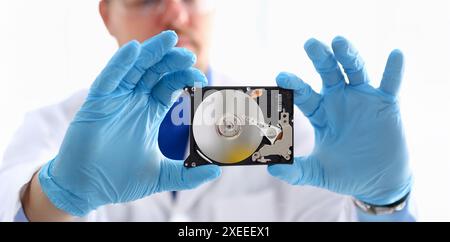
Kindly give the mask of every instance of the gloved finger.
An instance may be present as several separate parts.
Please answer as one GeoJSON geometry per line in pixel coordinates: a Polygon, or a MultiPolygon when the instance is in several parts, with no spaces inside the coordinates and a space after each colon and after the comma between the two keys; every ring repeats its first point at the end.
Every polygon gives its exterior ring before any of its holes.
{"type": "Polygon", "coordinates": [[[141,78],[144,73],[152,66],[161,61],[166,54],[175,46],[178,40],[178,37],[174,31],[165,31],[147,40],[147,41],[141,44],[141,52],[134,66],[126,76],[124,79],[124,86],[128,89],[132,89],[137,83],[141,78]]]}
{"type": "Polygon", "coordinates": [[[167,108],[171,107],[176,100],[178,99],[179,93],[183,88],[188,87],[204,87],[207,83],[207,79],[205,75],[199,70],[195,68],[191,68],[179,71],[166,74],[161,79],[154,87],[151,93],[154,98],[167,108]]]}
{"type": "Polygon", "coordinates": [[[311,87],[302,80],[295,75],[290,73],[285,72],[281,72],[276,79],[278,86],[282,88],[294,90],[294,102],[309,120],[315,125],[320,125],[324,123],[325,117],[324,112],[320,112],[322,100],[322,96],[314,91],[311,87]]]}
{"type": "Polygon", "coordinates": [[[391,52],[391,53],[388,59],[387,63],[379,89],[384,92],[393,96],[397,96],[400,88],[403,76],[404,70],[404,57],[403,53],[399,50],[395,50],[391,52]]]}
{"type": "Polygon", "coordinates": [[[187,49],[183,48],[179,48],[175,47],[167,53],[167,54],[161,61],[150,68],[154,72],[159,74],[163,74],[169,72],[177,71],[185,69],[190,67],[195,64],[196,60],[196,55],[192,52],[187,49]]]}
{"type": "Polygon", "coordinates": [[[111,59],[101,73],[94,82],[91,87],[91,93],[103,95],[109,94],[115,90],[121,81],[124,77],[130,70],[135,63],[140,53],[141,48],[139,43],[136,41],[131,41],[119,49],[111,59]]]}
{"type": "Polygon", "coordinates": [[[310,39],[305,43],[304,47],[309,57],[312,61],[317,71],[321,76],[323,83],[323,87],[324,89],[336,86],[338,84],[345,84],[345,79],[331,49],[319,41],[315,39],[310,39]]]}
{"type": "Polygon", "coordinates": [[[323,176],[319,163],[315,158],[311,157],[294,157],[294,164],[287,164],[271,165],[267,167],[269,174],[289,184],[294,185],[309,185],[319,187],[323,187],[323,176]]]}
{"type": "Polygon", "coordinates": [[[194,65],[196,61],[196,57],[195,54],[188,50],[183,48],[174,48],[168,52],[166,56],[158,63],[153,66],[146,72],[142,78],[141,84],[143,85],[146,90],[151,90],[157,83],[160,79],[163,74],[170,72],[174,72],[183,70],[188,68],[194,65]]]}
{"type": "Polygon", "coordinates": [[[333,39],[332,46],[336,59],[342,65],[347,76],[349,80],[350,85],[354,86],[369,82],[369,80],[365,66],[364,62],[358,51],[354,47],[348,40],[340,36],[333,39]]]}
{"type": "Polygon", "coordinates": [[[197,187],[205,183],[213,180],[217,178],[221,175],[221,168],[215,165],[211,165],[201,166],[195,168],[189,169],[184,166],[184,162],[175,160],[166,159],[162,161],[161,166],[159,184],[159,192],[166,191],[176,191],[196,188],[197,187]]]}

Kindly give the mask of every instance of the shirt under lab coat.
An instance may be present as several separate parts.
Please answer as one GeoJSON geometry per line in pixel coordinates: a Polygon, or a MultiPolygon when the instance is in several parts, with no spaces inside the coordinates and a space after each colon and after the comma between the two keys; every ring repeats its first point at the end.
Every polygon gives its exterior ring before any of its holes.
{"type": "MultiPolygon", "coordinates": [[[[288,185],[270,176],[265,166],[254,166],[250,167],[224,167],[221,177],[214,181],[203,185],[195,189],[178,192],[175,200],[170,192],[155,194],[134,202],[102,206],[85,217],[77,218],[77,221],[357,221],[356,209],[351,198],[313,187],[288,185]]],[[[26,115],[23,123],[16,133],[10,145],[6,149],[0,170],[0,221],[12,221],[21,208],[20,198],[24,188],[41,166],[55,157],[58,151],[70,122],[84,101],[88,90],[82,90],[60,103],[31,112],[26,115]]],[[[301,112],[296,107],[294,127],[295,134],[294,139],[295,143],[294,150],[296,155],[306,155],[312,150],[314,140],[313,129],[301,112]]],[[[222,77],[216,73],[211,73],[215,86],[252,85],[247,82],[241,83],[222,77]]]]}

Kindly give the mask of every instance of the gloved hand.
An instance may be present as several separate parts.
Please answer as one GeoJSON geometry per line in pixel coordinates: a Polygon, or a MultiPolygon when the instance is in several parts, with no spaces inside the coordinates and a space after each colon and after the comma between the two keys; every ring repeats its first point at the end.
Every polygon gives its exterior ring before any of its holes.
{"type": "Polygon", "coordinates": [[[165,158],[160,152],[157,141],[159,126],[171,106],[177,99],[182,88],[196,84],[206,85],[206,77],[198,70],[191,67],[196,61],[194,54],[184,49],[176,48],[177,36],[174,31],[166,31],[142,44],[133,41],[121,47],[92,85],[88,97],[69,127],[57,157],[42,168],[39,174],[39,180],[43,191],[57,208],[76,216],[83,216],[100,206],[107,204],[129,202],[163,191],[172,191],[194,188],[219,176],[222,170],[216,166],[207,166],[190,169],[183,168],[183,162],[165,158]]]}
{"type": "Polygon", "coordinates": [[[293,74],[281,73],[277,78],[277,82],[280,87],[294,90],[295,96],[295,103],[309,119],[315,129],[315,147],[311,155],[307,157],[296,157],[293,165],[273,165],[268,168],[270,174],[294,185],[310,185],[330,190],[337,193],[350,195],[364,202],[374,205],[387,205],[398,201],[409,193],[412,185],[412,176],[408,161],[408,153],[397,98],[404,67],[404,56],[399,50],[394,50],[389,57],[382,81],[379,88],[372,87],[362,59],[353,46],[345,38],[338,37],[333,40],[332,50],[320,42],[314,39],[309,40],[305,45],[306,51],[323,81],[323,89],[321,95],[313,91],[311,87],[293,74]],[[342,65],[350,83],[346,82],[338,62],[342,65]]]}

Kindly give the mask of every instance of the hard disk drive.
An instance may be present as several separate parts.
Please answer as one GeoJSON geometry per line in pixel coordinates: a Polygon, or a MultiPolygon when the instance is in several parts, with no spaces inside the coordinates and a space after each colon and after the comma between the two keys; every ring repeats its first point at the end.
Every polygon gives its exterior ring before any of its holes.
{"type": "Polygon", "coordinates": [[[222,166],[253,165],[284,164],[292,164],[293,160],[293,91],[276,87],[213,87],[197,88],[185,88],[190,97],[191,112],[190,135],[190,153],[184,164],[189,168],[210,164],[214,164],[222,166]]]}

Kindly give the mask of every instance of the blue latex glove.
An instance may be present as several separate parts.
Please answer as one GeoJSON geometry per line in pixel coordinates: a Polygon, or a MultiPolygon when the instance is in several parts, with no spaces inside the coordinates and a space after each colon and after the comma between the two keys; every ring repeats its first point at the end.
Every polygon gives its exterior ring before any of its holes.
{"type": "Polygon", "coordinates": [[[170,107],[177,99],[181,88],[199,83],[202,87],[206,82],[206,77],[198,70],[191,67],[196,60],[194,54],[184,49],[175,48],[178,37],[173,31],[166,31],[142,44],[135,41],[128,43],[118,51],[92,85],[87,99],[69,127],[57,157],[42,168],[39,174],[39,180],[43,191],[55,206],[75,216],[82,216],[102,205],[116,203],[122,203],[137,200],[158,192],[190,189],[219,176],[221,171],[218,166],[207,166],[190,169],[183,168],[183,161],[169,160],[162,155],[157,144],[159,126],[170,107]]]}
{"type": "Polygon", "coordinates": [[[323,81],[323,89],[321,95],[313,91],[311,87],[293,74],[281,73],[277,78],[278,85],[284,88],[293,89],[295,94],[295,103],[309,119],[315,130],[315,149],[309,157],[296,157],[293,165],[275,165],[268,168],[270,174],[291,184],[300,185],[310,185],[330,190],[334,192],[353,196],[360,200],[373,205],[386,205],[394,203],[409,193],[412,185],[412,177],[408,161],[408,153],[397,98],[404,67],[404,56],[399,50],[394,50],[389,57],[380,88],[375,88],[370,85],[368,76],[363,61],[358,53],[348,41],[340,36],[333,40],[331,49],[315,39],[309,40],[305,45],[306,51],[323,81]],[[342,65],[350,83],[346,82],[338,62],[342,65]]]}

